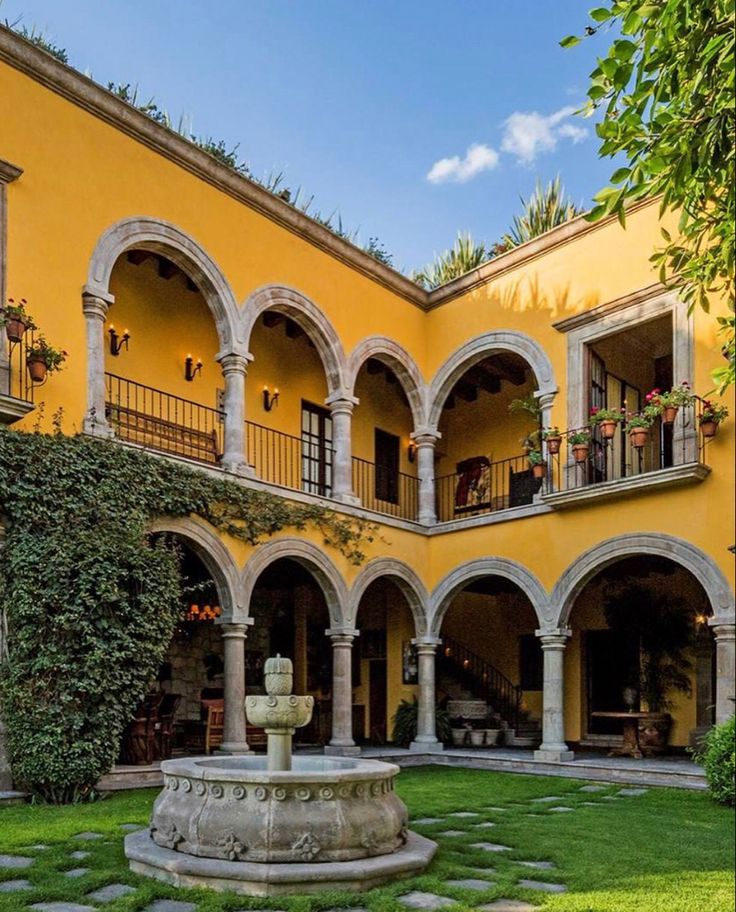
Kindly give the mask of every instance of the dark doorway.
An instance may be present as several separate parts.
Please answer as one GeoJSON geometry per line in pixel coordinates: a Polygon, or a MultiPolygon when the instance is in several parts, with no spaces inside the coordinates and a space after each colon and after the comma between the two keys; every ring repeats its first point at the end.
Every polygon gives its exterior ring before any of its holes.
{"type": "Polygon", "coordinates": [[[370,718],[370,743],[375,744],[385,744],[387,739],[387,663],[385,659],[370,660],[369,666],[370,692],[370,702],[369,706],[370,718]]]}
{"type": "Polygon", "coordinates": [[[397,436],[379,429],[375,429],[375,499],[398,505],[399,499],[399,474],[400,440],[397,436]]]}
{"type": "Polygon", "coordinates": [[[638,644],[630,637],[608,630],[585,631],[587,714],[587,732],[592,735],[621,735],[622,725],[620,720],[595,718],[591,713],[613,711],[618,712],[627,710],[623,695],[624,687],[638,685],[638,644]]]}

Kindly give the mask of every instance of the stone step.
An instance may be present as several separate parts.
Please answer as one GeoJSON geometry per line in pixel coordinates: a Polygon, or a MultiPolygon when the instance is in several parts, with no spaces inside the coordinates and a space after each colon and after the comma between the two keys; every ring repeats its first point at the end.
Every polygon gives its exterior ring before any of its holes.
{"type": "Polygon", "coordinates": [[[0,792],[0,807],[10,806],[23,804],[28,800],[29,796],[27,793],[19,791],[5,790],[0,792]]]}

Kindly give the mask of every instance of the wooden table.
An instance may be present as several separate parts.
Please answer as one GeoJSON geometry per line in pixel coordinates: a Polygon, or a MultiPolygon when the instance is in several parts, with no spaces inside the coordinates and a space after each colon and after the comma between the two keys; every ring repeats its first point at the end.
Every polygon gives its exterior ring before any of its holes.
{"type": "Polygon", "coordinates": [[[610,750],[608,756],[628,756],[638,759],[642,759],[644,755],[640,747],[638,730],[639,720],[648,718],[653,714],[646,712],[632,712],[596,711],[591,713],[591,716],[598,718],[620,719],[623,723],[623,743],[621,747],[610,750]]]}

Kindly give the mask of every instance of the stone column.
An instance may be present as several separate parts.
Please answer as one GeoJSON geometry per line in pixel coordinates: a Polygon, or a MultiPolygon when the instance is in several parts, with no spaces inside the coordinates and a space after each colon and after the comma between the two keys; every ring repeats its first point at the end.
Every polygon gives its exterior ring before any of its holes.
{"type": "Polygon", "coordinates": [[[419,482],[418,502],[419,506],[417,520],[424,525],[434,525],[437,521],[437,515],[435,485],[435,446],[441,435],[435,431],[414,432],[411,436],[417,448],[417,474],[419,482]]]}
{"type": "Polygon", "coordinates": [[[247,634],[247,624],[226,622],[221,624],[224,649],[224,714],[223,741],[219,751],[230,754],[246,754],[250,752],[246,737],[246,721],[244,705],[245,699],[245,642],[247,634]]]}
{"type": "Polygon", "coordinates": [[[224,381],[224,391],[223,410],[225,414],[224,421],[224,431],[223,452],[221,463],[226,470],[243,476],[253,477],[255,474],[253,469],[248,465],[245,447],[245,385],[248,361],[252,360],[252,356],[231,352],[218,354],[217,359],[220,363],[224,381]]]}
{"type": "Polygon", "coordinates": [[[418,704],[417,737],[410,745],[410,750],[418,752],[440,752],[444,749],[442,743],[438,741],[436,734],[436,695],[435,676],[436,652],[438,647],[441,643],[441,639],[428,637],[412,641],[416,649],[418,658],[418,683],[419,687],[418,704]]]}
{"type": "Polygon", "coordinates": [[[346,504],[359,505],[359,498],[354,495],[352,481],[352,436],[351,429],[353,408],[359,401],[354,397],[347,397],[340,394],[327,398],[326,403],[330,408],[333,425],[333,433],[332,498],[346,504]]]}
{"type": "Polygon", "coordinates": [[[718,618],[712,618],[709,622],[715,636],[716,664],[715,723],[720,724],[728,720],[734,713],[735,708],[734,697],[735,693],[736,659],[736,626],[733,620],[726,621],[718,618]]]}
{"type": "Polygon", "coordinates": [[[537,630],[536,635],[541,639],[544,663],[543,694],[543,740],[539,750],[535,751],[534,759],[548,761],[564,761],[574,759],[574,753],[570,751],[564,740],[564,651],[571,632],[568,628],[554,630],[537,630]]]}
{"type": "Polygon", "coordinates": [[[354,638],[359,633],[354,628],[327,629],[326,634],[331,637],[333,652],[332,712],[332,737],[330,743],[324,749],[326,754],[346,756],[356,756],[360,754],[360,748],[355,745],[352,729],[352,647],[354,638]]]}
{"type": "Polygon", "coordinates": [[[105,414],[106,397],[105,380],[105,324],[109,307],[115,300],[113,295],[86,287],[83,291],[83,309],[86,325],[87,351],[87,411],[84,421],[84,429],[86,433],[109,438],[113,433],[105,414]]]}

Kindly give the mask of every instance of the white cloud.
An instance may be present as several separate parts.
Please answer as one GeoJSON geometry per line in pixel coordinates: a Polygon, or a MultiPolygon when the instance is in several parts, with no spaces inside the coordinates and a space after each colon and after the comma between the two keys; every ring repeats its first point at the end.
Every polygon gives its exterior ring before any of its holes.
{"type": "Polygon", "coordinates": [[[528,165],[541,153],[555,150],[560,138],[570,139],[575,143],[582,141],[587,135],[587,130],[567,122],[577,109],[572,106],[566,106],[549,115],[541,115],[537,112],[514,112],[504,123],[504,132],[501,146],[502,150],[516,156],[519,161],[528,165]]]}
{"type": "Polygon", "coordinates": [[[468,147],[464,159],[457,155],[441,159],[434,163],[427,175],[427,181],[436,184],[447,182],[465,183],[484,171],[492,170],[498,164],[499,156],[495,150],[484,144],[476,143],[468,147]]]}

